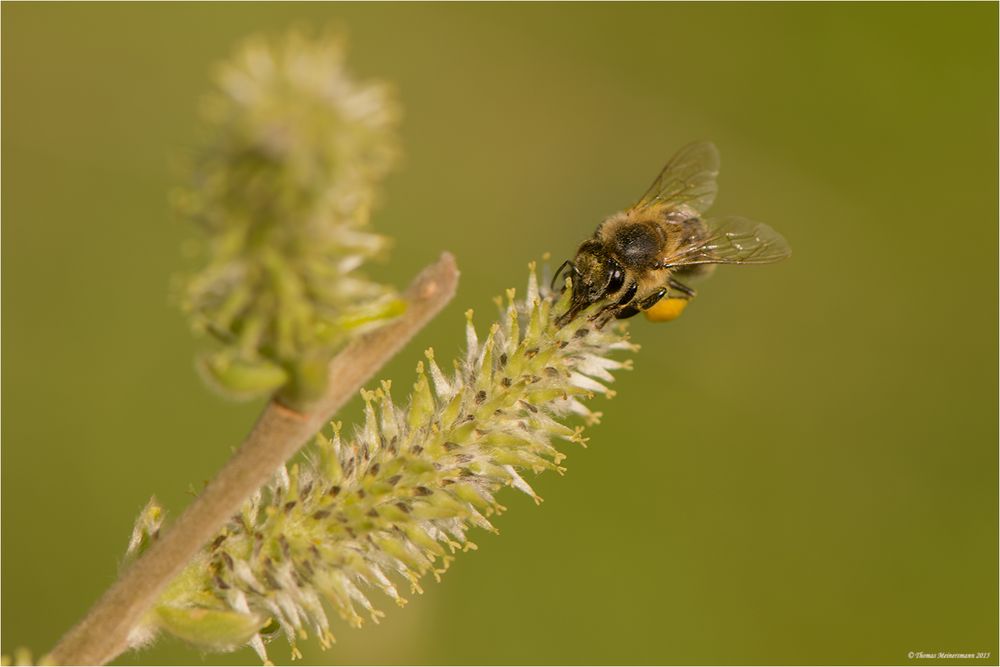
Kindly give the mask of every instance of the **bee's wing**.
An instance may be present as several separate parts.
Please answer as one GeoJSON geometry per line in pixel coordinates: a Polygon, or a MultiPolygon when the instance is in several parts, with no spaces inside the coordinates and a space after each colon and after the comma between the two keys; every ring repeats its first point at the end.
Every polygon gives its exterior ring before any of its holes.
{"type": "Polygon", "coordinates": [[[697,142],[685,146],[673,156],[644,195],[630,210],[645,208],[662,203],[673,208],[685,204],[700,213],[704,213],[714,201],[717,191],[716,179],[720,162],[718,150],[712,142],[697,142]]]}
{"type": "Polygon", "coordinates": [[[683,245],[674,252],[662,258],[661,265],[667,268],[676,268],[685,266],[705,264],[759,264],[775,262],[789,256],[792,252],[785,239],[768,225],[740,217],[726,217],[704,221],[707,232],[704,238],[683,245]]]}

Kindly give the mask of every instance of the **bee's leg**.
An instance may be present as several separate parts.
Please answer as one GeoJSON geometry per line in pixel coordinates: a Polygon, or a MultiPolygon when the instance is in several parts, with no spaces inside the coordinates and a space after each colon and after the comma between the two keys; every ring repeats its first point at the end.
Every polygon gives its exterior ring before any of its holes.
{"type": "Polygon", "coordinates": [[[672,277],[668,278],[668,286],[674,290],[681,293],[683,299],[691,299],[696,295],[696,291],[672,277]]]}
{"type": "Polygon", "coordinates": [[[640,310],[647,310],[660,301],[667,293],[667,288],[662,288],[654,293],[649,295],[641,300],[638,306],[640,310]]]}
{"type": "Polygon", "coordinates": [[[638,290],[638,284],[635,282],[631,282],[624,292],[622,297],[614,305],[614,307],[623,307],[632,302],[634,299],[638,290]]]}
{"type": "Polygon", "coordinates": [[[618,319],[624,319],[632,317],[641,312],[651,307],[661,300],[667,292],[667,288],[661,288],[660,290],[637,301],[634,301],[623,308],[614,316],[618,319]]]}
{"type": "MultiPolygon", "coordinates": [[[[687,295],[679,297],[666,297],[667,287],[646,298],[643,302],[643,311],[647,319],[653,322],[666,322],[674,320],[682,314],[690,300],[691,296],[687,295]]],[[[692,295],[694,290],[689,290],[692,295]]]]}
{"type": "Polygon", "coordinates": [[[615,316],[616,319],[625,319],[630,318],[636,315],[641,311],[639,307],[633,303],[623,308],[616,313],[615,316]]]}
{"type": "MultiPolygon", "coordinates": [[[[616,318],[620,319],[624,318],[620,314],[630,307],[629,305],[633,302],[638,289],[638,284],[632,281],[624,291],[622,297],[616,302],[608,304],[595,314],[591,319],[605,322],[609,319],[612,312],[616,318]]],[[[631,316],[627,314],[625,317],[631,316]]]]}

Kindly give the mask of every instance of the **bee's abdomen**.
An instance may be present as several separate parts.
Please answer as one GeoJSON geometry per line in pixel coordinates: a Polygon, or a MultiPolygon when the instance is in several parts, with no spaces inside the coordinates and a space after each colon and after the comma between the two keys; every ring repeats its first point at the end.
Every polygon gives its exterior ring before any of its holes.
{"type": "Polygon", "coordinates": [[[658,260],[663,244],[660,231],[655,226],[641,222],[624,224],[612,238],[611,242],[616,255],[622,260],[633,268],[642,268],[654,265],[658,260]]]}

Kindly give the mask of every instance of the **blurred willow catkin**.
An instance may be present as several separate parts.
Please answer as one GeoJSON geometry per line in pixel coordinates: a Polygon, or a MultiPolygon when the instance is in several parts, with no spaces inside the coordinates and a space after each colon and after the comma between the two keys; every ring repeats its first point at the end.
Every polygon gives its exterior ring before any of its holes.
{"type": "MultiPolygon", "coordinates": [[[[417,379],[405,408],[393,401],[388,382],[365,394],[365,422],[347,439],[335,423],[329,436],[321,434],[307,451],[307,462],[280,469],[268,488],[254,496],[172,584],[134,637],[138,644],[160,629],[207,648],[226,650],[248,643],[266,660],[263,635],[281,629],[298,657],[296,641],[313,633],[325,648],[334,640],[325,604],[351,626],[362,625],[361,611],[376,621],[382,614],[368,597],[375,588],[402,605],[405,601],[397,587],[400,581],[419,593],[421,577],[431,571],[437,578],[447,567],[456,551],[474,546],[466,537],[471,527],[494,531],[490,516],[503,510],[495,493],[509,485],[539,500],[521,472],[563,471],[557,442],[583,443],[582,429],[566,423],[575,415],[592,424],[600,416],[582,402],[595,394],[611,395],[612,371],[631,367],[631,361],[611,359],[613,352],[635,350],[620,322],[597,329],[585,313],[561,327],[556,321],[568,308],[568,290],[562,297],[539,287],[532,267],[526,297],[517,301],[511,289],[500,321],[493,324],[482,342],[468,313],[466,353],[450,375],[440,369],[431,350],[417,368],[417,379]]],[[[164,513],[152,500],[137,521],[127,556],[132,559],[157,535],[164,513]]]]}
{"type": "Polygon", "coordinates": [[[174,194],[178,211],[201,227],[200,270],[187,278],[182,303],[195,329],[216,339],[219,348],[202,356],[198,365],[211,384],[233,397],[253,397],[279,390],[285,403],[296,404],[311,399],[324,389],[326,365],[348,338],[400,313],[404,304],[393,289],[368,279],[357,270],[364,262],[385,252],[389,240],[367,229],[377,184],[396,160],[398,107],[387,85],[356,81],[345,68],[342,41],[332,34],[314,40],[292,32],[280,40],[250,39],[218,72],[216,89],[204,102],[207,138],[192,159],[190,185],[174,194]]]}

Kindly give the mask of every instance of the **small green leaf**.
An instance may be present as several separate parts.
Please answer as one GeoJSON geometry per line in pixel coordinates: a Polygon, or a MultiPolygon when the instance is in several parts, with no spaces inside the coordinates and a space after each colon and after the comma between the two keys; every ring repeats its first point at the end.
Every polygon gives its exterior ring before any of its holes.
{"type": "Polygon", "coordinates": [[[269,393],[285,384],[288,379],[288,373],[278,365],[264,359],[248,360],[236,357],[231,353],[225,351],[203,356],[199,360],[198,366],[204,378],[215,388],[223,393],[239,398],[250,398],[269,393]]]}
{"type": "Polygon", "coordinates": [[[228,650],[239,646],[250,640],[256,632],[268,622],[268,617],[234,611],[196,607],[186,607],[158,606],[155,610],[157,621],[163,629],[180,638],[206,648],[218,650],[228,650]]]}

